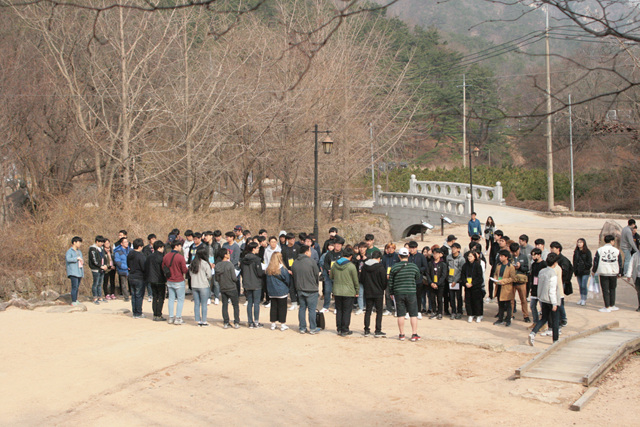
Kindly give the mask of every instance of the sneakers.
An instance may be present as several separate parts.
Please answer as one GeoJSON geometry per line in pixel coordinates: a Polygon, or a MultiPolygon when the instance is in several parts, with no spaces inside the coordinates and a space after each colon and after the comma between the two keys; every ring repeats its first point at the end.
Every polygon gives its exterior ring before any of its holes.
{"type": "Polygon", "coordinates": [[[539,334],[542,336],[552,336],[553,334],[553,333],[552,329],[547,329],[547,330],[539,334]]]}
{"type": "Polygon", "coordinates": [[[405,319],[409,319],[410,317],[408,312],[405,316],[405,319]]]}
{"type": "Polygon", "coordinates": [[[468,323],[472,323],[474,318],[474,316],[468,316],[468,323]]]}
{"type": "Polygon", "coordinates": [[[442,314],[438,314],[437,317],[438,320],[442,320],[443,316],[442,314]]]}
{"type": "Polygon", "coordinates": [[[293,302],[289,308],[288,307],[288,311],[292,311],[297,309],[298,307],[298,306],[297,302],[293,302]]]}
{"type": "Polygon", "coordinates": [[[238,323],[234,323],[233,327],[234,329],[238,329],[240,328],[240,324],[238,323]]]}
{"type": "Polygon", "coordinates": [[[230,324],[228,323],[224,323],[223,328],[224,329],[228,329],[230,328],[230,324]]]}
{"type": "Polygon", "coordinates": [[[255,329],[255,327],[254,323],[249,323],[248,325],[249,329],[255,329]]]}
{"type": "Polygon", "coordinates": [[[483,318],[483,316],[477,316],[476,319],[476,323],[481,323],[481,322],[483,318]]]}
{"type": "Polygon", "coordinates": [[[100,303],[98,299],[97,299],[92,302],[96,305],[99,305],[100,303]]]}
{"type": "Polygon", "coordinates": [[[271,306],[271,302],[269,301],[268,303],[263,306],[266,308],[270,308],[271,306]]]}
{"type": "Polygon", "coordinates": [[[208,327],[209,325],[209,323],[205,321],[206,322],[201,322],[200,325],[202,327],[208,327]]]}
{"type": "Polygon", "coordinates": [[[531,321],[529,317],[525,317],[524,320],[525,323],[531,323],[531,321]]]}
{"type": "Polygon", "coordinates": [[[613,306],[609,307],[610,311],[617,311],[620,309],[616,306],[613,306]]]}
{"type": "Polygon", "coordinates": [[[535,336],[535,334],[534,333],[530,333],[528,336],[528,343],[530,346],[534,346],[535,336]]]}
{"type": "Polygon", "coordinates": [[[511,325],[511,320],[507,320],[504,325],[506,327],[510,327],[511,325]]]}
{"type": "Polygon", "coordinates": [[[609,308],[603,307],[598,310],[598,311],[602,313],[610,313],[611,311],[611,309],[609,308]]]}
{"type": "Polygon", "coordinates": [[[254,322],[254,326],[256,329],[261,328],[265,327],[264,326],[263,324],[258,322],[254,322]]]}
{"type": "Polygon", "coordinates": [[[404,334],[400,334],[399,336],[399,340],[402,341],[406,340],[405,339],[405,335],[404,334]]]}
{"type": "Polygon", "coordinates": [[[272,323],[270,328],[271,330],[275,330],[277,326],[277,325],[276,323],[272,323]]]}
{"type": "Polygon", "coordinates": [[[73,306],[79,306],[80,304],[80,302],[79,301],[75,301],[70,304],[73,306]]]}
{"type": "Polygon", "coordinates": [[[285,331],[286,330],[290,328],[285,324],[282,324],[280,328],[281,331],[285,331]]]}
{"type": "Polygon", "coordinates": [[[422,313],[419,312],[417,315],[417,318],[420,320],[422,320],[422,313]]]}
{"type": "Polygon", "coordinates": [[[386,338],[386,333],[385,333],[381,331],[377,331],[374,333],[374,337],[377,338],[386,338]]]}
{"type": "Polygon", "coordinates": [[[370,330],[365,330],[364,332],[364,336],[367,337],[371,335],[371,334],[370,330]]]}
{"type": "Polygon", "coordinates": [[[217,305],[219,305],[219,299],[217,298],[214,299],[214,304],[217,305]]]}
{"type": "Polygon", "coordinates": [[[411,338],[410,339],[411,343],[412,342],[420,341],[421,339],[421,337],[417,334],[412,334],[411,338]]]}
{"type": "Polygon", "coordinates": [[[245,301],[243,305],[243,306],[247,306],[248,305],[248,301],[245,301]]]}
{"type": "Polygon", "coordinates": [[[362,309],[358,309],[355,313],[355,315],[359,315],[363,314],[363,310],[362,309]]]}
{"type": "Polygon", "coordinates": [[[153,300],[152,296],[149,296],[148,298],[148,302],[152,302],[153,300]]]}
{"type": "Polygon", "coordinates": [[[456,317],[455,314],[451,314],[450,316],[450,320],[455,320],[456,317]]]}
{"type": "Polygon", "coordinates": [[[460,319],[462,318],[462,313],[457,313],[455,316],[455,318],[459,320],[460,319]]]}
{"type": "Polygon", "coordinates": [[[211,305],[211,298],[208,298],[207,303],[207,305],[211,305]]]}
{"type": "Polygon", "coordinates": [[[299,333],[302,334],[306,334],[306,329],[299,329],[299,333]]]}
{"type": "Polygon", "coordinates": [[[168,320],[168,322],[169,324],[173,324],[175,320],[174,317],[170,317],[168,320]]]}
{"type": "Polygon", "coordinates": [[[502,320],[498,320],[493,323],[495,325],[503,325],[504,323],[504,321],[502,320]]]}
{"type": "Polygon", "coordinates": [[[318,312],[322,313],[326,313],[330,311],[326,308],[323,308],[318,312]]]}
{"type": "Polygon", "coordinates": [[[437,317],[438,315],[436,313],[432,313],[429,317],[429,319],[433,319],[437,317]]]}
{"type": "Polygon", "coordinates": [[[384,310],[383,315],[384,316],[388,316],[392,314],[389,310],[384,310]]]}
{"type": "Polygon", "coordinates": [[[174,323],[174,325],[180,325],[184,323],[184,322],[181,317],[176,317],[174,323]]]}

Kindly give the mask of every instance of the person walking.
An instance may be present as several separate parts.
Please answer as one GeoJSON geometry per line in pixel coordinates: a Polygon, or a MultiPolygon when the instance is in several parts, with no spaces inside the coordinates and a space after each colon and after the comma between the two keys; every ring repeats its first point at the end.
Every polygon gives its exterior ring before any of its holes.
{"type": "Polygon", "coordinates": [[[127,263],[129,270],[129,282],[131,293],[132,314],[134,319],[139,319],[145,317],[142,311],[142,306],[145,292],[144,269],[146,258],[142,253],[144,242],[142,239],[138,238],[133,241],[133,250],[129,252],[127,259],[127,263]]]}
{"type": "Polygon", "coordinates": [[[549,266],[542,269],[538,274],[537,295],[541,304],[542,312],[541,317],[535,324],[528,338],[529,345],[533,346],[537,332],[547,323],[551,324],[553,343],[559,339],[559,308],[560,302],[563,297],[561,278],[557,273],[556,269],[559,257],[559,254],[551,253],[547,256],[546,263],[549,266]]]}
{"type": "Polygon", "coordinates": [[[578,238],[576,246],[573,256],[573,263],[574,273],[578,282],[581,300],[576,303],[585,307],[588,294],[588,281],[593,262],[593,257],[591,252],[587,246],[586,240],[583,238],[578,238]]]}
{"type": "Polygon", "coordinates": [[[105,272],[108,268],[105,264],[105,256],[103,250],[103,246],[105,241],[104,237],[98,235],[95,239],[95,243],[89,249],[88,257],[89,261],[89,269],[91,270],[93,279],[92,290],[93,301],[96,305],[100,303],[101,300],[106,303],[106,298],[101,298],[102,288],[105,272]]]}
{"type": "Polygon", "coordinates": [[[349,328],[354,299],[358,295],[359,285],[357,270],[355,266],[352,262],[354,252],[352,248],[348,247],[344,250],[343,256],[336,261],[330,271],[330,277],[333,282],[333,292],[335,300],[336,310],[336,325],[338,335],[344,337],[352,334],[349,328]]]}
{"type": "Polygon", "coordinates": [[[77,300],[80,283],[84,275],[83,263],[84,263],[82,252],[80,250],[82,243],[82,238],[78,236],[74,236],[71,241],[71,246],[67,251],[65,256],[66,266],[66,273],[71,283],[71,305],[81,305],[77,300]]]}
{"type": "Polygon", "coordinates": [[[287,300],[289,292],[291,279],[288,270],[283,263],[283,258],[281,252],[275,252],[271,255],[269,264],[266,270],[267,289],[271,302],[270,312],[271,330],[275,330],[277,326],[276,322],[280,322],[280,330],[284,331],[290,328],[286,325],[287,307],[287,300]]]}
{"type": "Polygon", "coordinates": [[[484,280],[483,269],[480,261],[479,254],[474,251],[469,251],[466,255],[466,259],[464,264],[460,269],[459,284],[465,288],[465,302],[469,324],[475,320],[479,324],[483,318],[483,308],[484,280]]]}
{"type": "Polygon", "coordinates": [[[602,292],[604,303],[604,307],[598,310],[600,312],[606,312],[617,311],[618,307],[615,306],[616,298],[617,277],[621,272],[623,267],[623,263],[620,255],[620,251],[611,244],[616,238],[612,235],[606,235],[604,238],[605,245],[599,248],[596,252],[593,263],[592,272],[598,276],[602,292]]]}
{"type": "Polygon", "coordinates": [[[376,320],[374,334],[375,338],[386,337],[386,335],[382,330],[383,301],[388,282],[386,270],[381,261],[382,255],[379,250],[374,250],[371,254],[370,258],[365,262],[360,275],[360,280],[363,286],[366,297],[365,301],[366,305],[364,321],[364,335],[368,337],[371,333],[370,326],[371,314],[374,307],[376,311],[376,320]]]}
{"type": "Polygon", "coordinates": [[[203,327],[210,326],[207,322],[208,306],[207,302],[210,297],[211,289],[210,283],[212,275],[212,269],[209,260],[209,252],[208,247],[202,245],[196,249],[195,255],[191,260],[189,268],[194,305],[194,316],[198,326],[203,327]]]}
{"type": "Polygon", "coordinates": [[[511,326],[512,312],[512,301],[515,295],[513,287],[513,283],[515,279],[515,268],[510,262],[511,254],[509,250],[503,249],[498,254],[498,259],[499,263],[495,269],[493,280],[499,288],[499,304],[498,320],[494,322],[494,325],[503,325],[507,327],[511,326]]]}
{"type": "Polygon", "coordinates": [[[621,269],[620,274],[626,274],[632,257],[632,253],[638,252],[638,248],[633,237],[635,233],[634,226],[636,225],[636,221],[632,218],[628,220],[628,225],[623,228],[621,233],[620,244],[620,250],[623,254],[624,260],[623,268],[621,269]]]}
{"type": "Polygon", "coordinates": [[[145,279],[146,283],[149,283],[152,289],[152,301],[153,321],[162,321],[166,320],[162,315],[162,311],[165,298],[166,288],[166,278],[163,271],[162,266],[165,248],[164,242],[156,240],[153,245],[153,253],[146,259],[145,266],[145,279]]]}
{"type": "Polygon", "coordinates": [[[261,261],[258,255],[259,249],[259,245],[255,242],[250,242],[245,245],[247,253],[240,263],[243,286],[247,301],[247,306],[248,326],[250,329],[261,328],[263,325],[259,323],[260,309],[260,301],[262,290],[262,279],[264,276],[264,271],[261,266],[261,261]]]}
{"type": "Polygon", "coordinates": [[[319,294],[319,284],[318,286],[319,270],[318,263],[311,258],[312,248],[307,245],[300,245],[298,251],[298,257],[292,266],[293,280],[298,296],[299,310],[298,314],[299,324],[299,331],[301,334],[308,333],[314,335],[322,330],[316,326],[316,312],[319,294]],[[306,321],[307,312],[308,312],[309,328],[308,332],[306,321]]]}
{"type": "Polygon", "coordinates": [[[389,274],[389,289],[396,306],[397,320],[399,332],[399,340],[404,341],[405,339],[404,327],[405,321],[405,314],[409,314],[412,332],[411,341],[414,342],[421,340],[417,329],[418,311],[416,291],[416,283],[422,276],[421,272],[415,264],[409,262],[409,252],[407,248],[402,248],[397,252],[401,262],[395,264],[392,268],[389,274]]]}
{"type": "Polygon", "coordinates": [[[171,245],[172,249],[169,253],[164,255],[162,266],[164,272],[169,271],[167,279],[169,314],[168,324],[180,325],[184,323],[182,319],[182,312],[185,296],[185,275],[188,271],[186,265],[186,261],[183,254],[182,241],[175,238],[171,245]],[[176,302],[175,313],[174,318],[174,302],[176,302]]]}

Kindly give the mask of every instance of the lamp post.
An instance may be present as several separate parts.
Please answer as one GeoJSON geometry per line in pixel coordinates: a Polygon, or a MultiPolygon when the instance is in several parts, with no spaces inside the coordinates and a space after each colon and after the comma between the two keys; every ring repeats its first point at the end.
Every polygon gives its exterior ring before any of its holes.
{"type": "Polygon", "coordinates": [[[469,155],[469,171],[470,179],[471,211],[474,212],[475,210],[474,205],[473,182],[473,175],[472,156],[472,152],[475,157],[478,157],[480,149],[479,150],[478,146],[474,146],[473,150],[469,149],[468,151],[469,155]]]}
{"type": "Polygon", "coordinates": [[[314,128],[313,132],[315,136],[314,157],[314,225],[313,232],[317,239],[319,237],[318,220],[318,134],[321,133],[327,134],[326,138],[322,141],[323,151],[326,154],[330,154],[332,149],[333,141],[328,134],[332,132],[328,130],[322,131],[318,130],[318,125],[316,124],[314,128]]]}

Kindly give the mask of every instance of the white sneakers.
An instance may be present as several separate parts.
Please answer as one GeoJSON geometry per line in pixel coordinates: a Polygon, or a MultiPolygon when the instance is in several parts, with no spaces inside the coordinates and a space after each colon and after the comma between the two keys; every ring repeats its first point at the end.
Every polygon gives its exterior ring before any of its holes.
{"type": "Polygon", "coordinates": [[[531,346],[535,345],[534,344],[535,339],[535,335],[533,332],[529,334],[528,339],[528,344],[531,346]]]}
{"type": "Polygon", "coordinates": [[[405,319],[409,319],[410,317],[408,312],[405,316],[405,319]]]}
{"type": "Polygon", "coordinates": [[[472,323],[474,318],[474,316],[468,316],[468,323],[472,323]]]}
{"type": "Polygon", "coordinates": [[[211,300],[210,297],[207,301],[207,305],[211,305],[211,300]]]}
{"type": "Polygon", "coordinates": [[[329,312],[329,310],[325,308],[322,308],[320,311],[320,313],[325,313],[329,312]]]}
{"type": "Polygon", "coordinates": [[[359,315],[363,314],[363,310],[362,309],[358,309],[355,313],[355,315],[359,315]]]}
{"type": "Polygon", "coordinates": [[[219,299],[217,298],[214,299],[214,304],[217,305],[219,305],[219,299]]]}
{"type": "Polygon", "coordinates": [[[298,307],[298,306],[297,302],[293,302],[289,308],[288,307],[288,311],[292,311],[297,309],[298,307]]]}
{"type": "Polygon", "coordinates": [[[483,316],[477,316],[476,319],[476,323],[481,323],[481,322],[483,318],[483,316]]]}
{"type": "Polygon", "coordinates": [[[609,308],[603,307],[598,310],[598,311],[602,313],[607,313],[611,312],[611,309],[609,308]]]}
{"type": "Polygon", "coordinates": [[[277,326],[277,325],[276,323],[272,323],[270,328],[271,330],[275,330],[277,326]]]}
{"type": "Polygon", "coordinates": [[[417,317],[420,321],[422,319],[422,315],[420,311],[419,313],[418,311],[417,317]]]}
{"type": "Polygon", "coordinates": [[[613,311],[617,311],[620,309],[616,306],[612,306],[608,308],[610,309],[608,310],[613,311]]]}
{"type": "Polygon", "coordinates": [[[290,328],[285,324],[282,324],[280,328],[281,331],[285,331],[286,330],[290,328]]]}
{"type": "Polygon", "coordinates": [[[383,316],[387,316],[393,314],[388,310],[384,310],[383,315],[383,316]]]}

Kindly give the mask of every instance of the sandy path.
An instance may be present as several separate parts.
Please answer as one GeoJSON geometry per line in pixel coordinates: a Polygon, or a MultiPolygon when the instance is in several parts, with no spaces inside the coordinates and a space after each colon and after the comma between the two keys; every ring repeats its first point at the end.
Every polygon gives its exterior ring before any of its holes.
{"type": "MultiPolygon", "coordinates": [[[[421,320],[418,328],[424,340],[418,343],[361,337],[363,316],[352,316],[353,337],[336,338],[334,315],[327,315],[328,330],[316,336],[268,330],[222,330],[220,306],[211,306],[209,318],[216,323],[207,329],[193,326],[193,302],[185,302],[186,325],[175,326],[108,313],[115,308],[129,307],[123,301],[117,301],[97,306],[88,303],[88,312],[67,314],[47,313],[45,308],[30,312],[12,308],[0,314],[1,348],[0,425],[311,425],[399,424],[416,425],[536,425],[546,422],[598,426],[615,420],[622,425],[638,425],[636,406],[640,395],[640,361],[636,356],[602,382],[600,394],[580,413],[569,412],[568,407],[584,390],[580,385],[511,379],[514,370],[550,344],[550,338],[539,338],[534,349],[524,345],[528,330],[519,313],[511,328],[492,326],[491,321],[498,308],[493,303],[485,306],[486,323],[470,324],[463,320],[421,320]]],[[[506,232],[560,240],[565,246],[583,234],[594,247],[603,220],[536,217],[532,215],[513,225],[506,218],[495,220],[506,232]]],[[[569,334],[616,319],[623,327],[640,329],[635,291],[627,284],[619,284],[619,312],[608,314],[597,313],[600,301],[591,301],[587,307],[575,306],[576,295],[567,298],[569,325],[563,330],[569,334]]],[[[394,318],[385,316],[383,329],[392,337],[398,336],[394,318]]],[[[289,312],[289,326],[297,326],[297,312],[289,312]]],[[[441,243],[441,236],[427,236],[432,243],[441,243]]],[[[145,301],[143,311],[150,317],[150,304],[145,301]]],[[[450,229],[462,236],[462,226],[450,229]]],[[[241,319],[246,320],[246,310],[241,306],[241,319]]]]}

